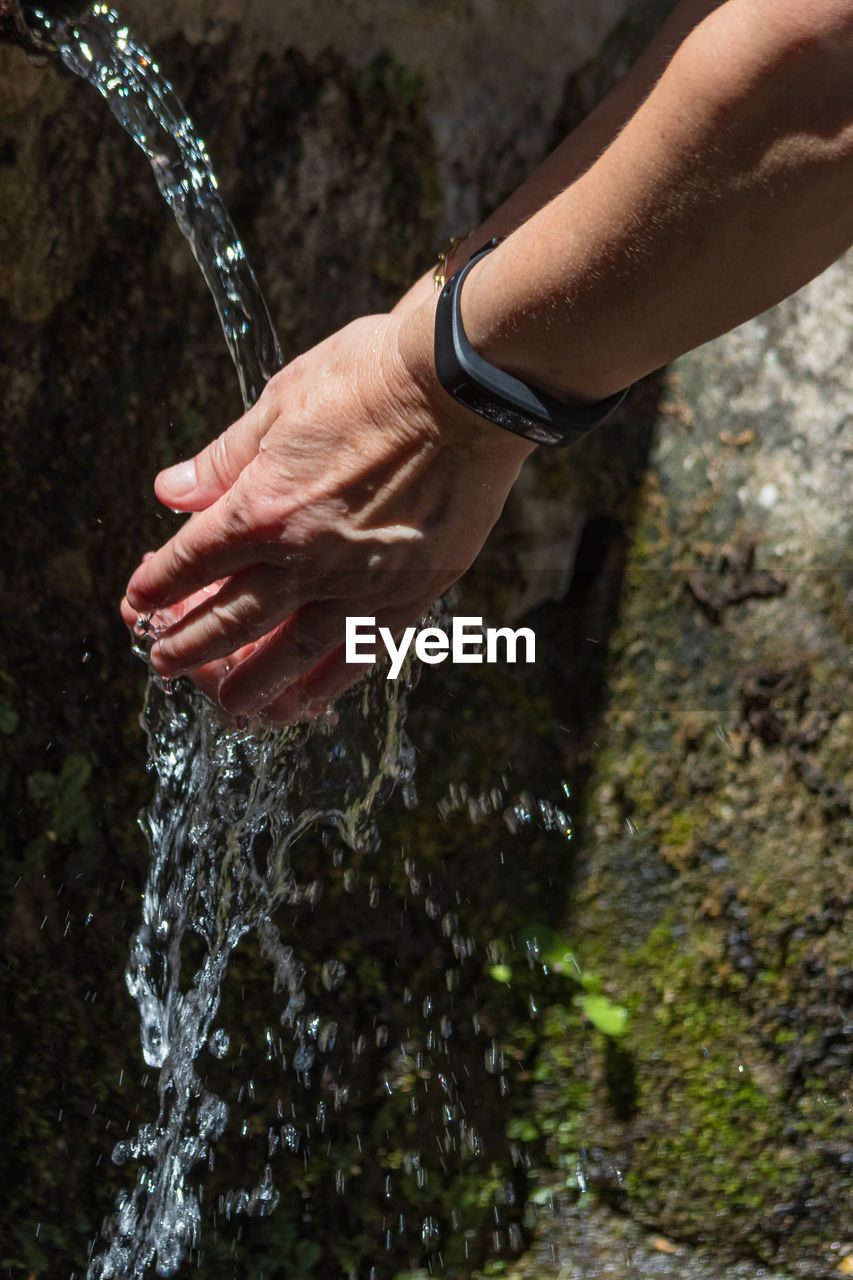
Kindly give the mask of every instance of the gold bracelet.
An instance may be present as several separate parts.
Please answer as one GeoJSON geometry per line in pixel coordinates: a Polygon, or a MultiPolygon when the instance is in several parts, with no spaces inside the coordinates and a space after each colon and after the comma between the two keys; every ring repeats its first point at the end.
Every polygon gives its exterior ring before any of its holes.
{"type": "Polygon", "coordinates": [[[447,280],[449,260],[457,247],[469,238],[471,232],[458,236],[452,236],[447,247],[439,254],[437,262],[433,272],[433,282],[436,290],[442,289],[447,280]]]}

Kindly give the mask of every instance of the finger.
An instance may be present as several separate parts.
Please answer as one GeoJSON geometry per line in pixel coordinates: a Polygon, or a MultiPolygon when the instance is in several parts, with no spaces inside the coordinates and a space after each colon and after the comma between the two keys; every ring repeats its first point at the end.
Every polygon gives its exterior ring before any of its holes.
{"type": "MultiPolygon", "coordinates": [[[[152,643],[161,635],[167,632],[181,620],[184,615],[196,607],[222,584],[215,583],[186,598],[176,602],[168,608],[154,612],[140,613],[130,605],[126,597],[121,601],[120,609],[122,617],[128,627],[139,635],[148,637],[152,643]]],[[[147,553],[145,560],[150,559],[154,553],[147,553]]]]}
{"type": "Polygon", "coordinates": [[[262,397],[249,411],[193,458],[178,463],[160,472],[154,485],[156,495],[163,504],[175,510],[188,512],[205,510],[220,498],[235,482],[243,470],[257,455],[261,440],[271,425],[276,411],[270,398],[262,397]]]}
{"type": "Polygon", "coordinates": [[[263,708],[262,719],[265,724],[275,727],[282,727],[301,721],[313,720],[325,710],[325,704],[315,706],[306,695],[300,681],[291,685],[281,694],[263,708]]]}
{"type": "Polygon", "coordinates": [[[196,688],[213,702],[218,704],[218,693],[223,673],[216,663],[200,666],[188,674],[196,688]]]}
{"type": "Polygon", "coordinates": [[[366,663],[345,663],[345,650],[342,646],[320,663],[299,681],[291,685],[281,694],[263,708],[262,715],[264,721],[274,726],[282,726],[299,721],[309,721],[329,712],[332,704],[348,689],[360,679],[372,664],[366,663]]]}
{"type": "Polygon", "coordinates": [[[140,620],[140,616],[138,612],[130,606],[125,596],[120,603],[120,611],[122,619],[125,624],[130,630],[134,630],[140,620]]]}
{"type": "Polygon", "coordinates": [[[341,646],[304,676],[300,684],[308,700],[320,708],[325,708],[360,679],[372,664],[364,662],[354,663],[347,663],[345,647],[341,646]]]}
{"type": "Polygon", "coordinates": [[[298,608],[299,597],[293,574],[277,566],[259,565],[242,571],[224,582],[216,592],[207,591],[196,597],[198,603],[158,640],[151,652],[151,663],[162,676],[173,676],[194,667],[231,654],[239,648],[263,637],[298,608]]]}
{"type": "Polygon", "coordinates": [[[183,609],[183,603],[179,602],[170,608],[147,613],[140,613],[132,608],[125,597],[121,602],[120,611],[124,622],[137,637],[153,644],[159,635],[169,630],[180,619],[183,609]]]}
{"type": "Polygon", "coordinates": [[[215,582],[248,567],[259,559],[258,546],[265,540],[263,531],[251,528],[247,516],[253,505],[242,479],[212,506],[191,516],[172,538],[136,569],[128,584],[126,595],[130,607],[140,613],[149,613],[174,603],[215,582]]]}
{"type": "MultiPolygon", "coordinates": [[[[340,644],[352,604],[344,601],[316,601],[302,607],[244,661],[238,664],[220,688],[220,702],[229,713],[243,715],[261,711],[276,722],[288,722],[282,717],[292,708],[290,699],[271,710],[284,691],[299,685],[300,719],[310,718],[323,713],[331,702],[359,679],[373,663],[347,663],[344,646],[340,644]]],[[[376,624],[388,628],[397,639],[412,621],[421,617],[428,605],[421,602],[416,606],[407,606],[379,614],[376,624]]]]}
{"type": "MultiPolygon", "coordinates": [[[[297,682],[288,687],[284,693],[265,705],[262,712],[264,721],[274,725],[285,725],[299,720],[309,721],[328,712],[337,699],[358,682],[374,664],[367,662],[346,662],[346,647],[341,645],[313,668],[297,682]]],[[[422,602],[416,610],[409,607],[380,615],[378,624],[388,628],[398,641],[405,628],[412,620],[423,616],[430,605],[422,602]]]]}
{"type": "Polygon", "coordinates": [[[289,686],[315,667],[338,646],[345,631],[346,605],[343,601],[314,601],[301,607],[256,648],[245,660],[238,664],[223,682],[219,692],[220,702],[229,713],[241,715],[252,714],[274,700],[289,686]]]}
{"type": "Polygon", "coordinates": [[[218,704],[218,693],[223,681],[236,664],[248,657],[256,649],[256,644],[249,644],[238,650],[224,659],[217,659],[205,664],[186,673],[189,679],[203,692],[218,704]]]}
{"type": "MultiPolygon", "coordinates": [[[[120,606],[120,612],[125,625],[131,630],[135,630],[141,620],[141,616],[129,603],[125,595],[122,600],[120,606]]],[[[155,553],[151,551],[147,551],[143,555],[141,563],[146,563],[155,553]]]]}

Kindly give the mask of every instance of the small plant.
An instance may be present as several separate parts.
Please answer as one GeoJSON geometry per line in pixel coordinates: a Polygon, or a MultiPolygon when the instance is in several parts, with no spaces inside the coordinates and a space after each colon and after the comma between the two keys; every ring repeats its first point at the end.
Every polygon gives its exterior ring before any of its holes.
{"type": "MultiPolygon", "coordinates": [[[[527,970],[565,978],[567,984],[580,989],[572,997],[571,1004],[580,1011],[581,1015],[606,1036],[614,1038],[622,1036],[628,1029],[628,1013],[626,1008],[613,1002],[601,989],[601,982],[597,975],[583,968],[568,940],[550,927],[536,924],[528,926],[520,934],[520,941],[527,963],[527,970]]],[[[495,982],[509,986],[526,975],[524,970],[516,970],[504,959],[489,966],[488,973],[495,982]]],[[[536,999],[531,992],[531,1003],[536,999]]]]}

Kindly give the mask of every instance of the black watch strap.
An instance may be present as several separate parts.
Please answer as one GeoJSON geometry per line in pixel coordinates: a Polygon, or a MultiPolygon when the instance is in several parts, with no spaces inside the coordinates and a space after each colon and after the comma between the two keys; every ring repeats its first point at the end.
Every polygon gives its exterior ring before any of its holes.
{"type": "Polygon", "coordinates": [[[439,382],[462,405],[495,424],[536,443],[554,446],[575,442],[602,423],[624,398],[626,391],[621,391],[601,401],[571,406],[492,365],[478,354],[468,342],[462,323],[460,300],[461,288],[468,273],[477,262],[502,242],[495,238],[475,253],[464,267],[447,280],[439,295],[435,319],[435,365],[439,382]]]}

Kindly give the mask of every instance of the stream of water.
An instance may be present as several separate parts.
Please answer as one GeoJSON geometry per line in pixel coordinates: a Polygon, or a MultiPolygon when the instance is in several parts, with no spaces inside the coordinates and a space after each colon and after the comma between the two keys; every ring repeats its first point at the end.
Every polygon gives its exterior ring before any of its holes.
{"type": "Polygon", "coordinates": [[[159,188],[187,240],[214,299],[247,409],[256,401],[268,379],[283,365],[283,356],[261,292],[242,245],[223,202],[203,139],[147,48],[135,42],[115,12],[102,4],[94,4],[85,20],[56,27],[40,10],[34,15],[68,67],[98,90],[123,128],[149,158],[159,188]]]}
{"type": "MultiPolygon", "coordinates": [[[[226,975],[240,940],[252,935],[280,996],[282,1038],[267,1032],[270,1049],[307,1100],[299,1125],[296,1104],[269,1141],[269,1160],[255,1184],[230,1190],[218,1207],[225,1216],[267,1217],[279,1203],[271,1158],[279,1147],[298,1151],[301,1133],[324,1129],[327,1099],[336,1110],[347,1101],[347,1080],[324,1065],[339,1038],[337,1023],[312,1005],[305,967],[275,921],[280,909],[316,903],[320,887],[293,857],[294,844],[310,831],[340,860],[335,850],[366,851],[377,846],[376,813],[396,785],[413,804],[414,752],[403,730],[411,673],[393,682],[377,670],[336,706],[336,715],[309,726],[259,733],[223,725],[205,699],[183,680],[171,691],[150,674],[143,721],[157,789],[141,821],[149,843],[150,864],[126,976],[127,988],[138,1005],[144,1061],[158,1072],[159,1114],[115,1145],[113,1160],[136,1169],[133,1184],[121,1192],[89,1259],[88,1280],[131,1280],[154,1268],[159,1276],[175,1275],[200,1239],[204,1173],[229,1120],[229,1107],[198,1066],[200,1054],[215,1062],[229,1056],[229,1032],[216,1024],[226,975]]],[[[204,143],[153,58],[106,5],[97,4],[74,25],[55,25],[42,13],[35,16],[69,68],[96,88],[120,123],[150,159],[158,185],[191,247],[214,298],[248,407],[283,360],[262,294],[221,199],[204,143]]],[[[427,1097],[409,1108],[432,1107],[439,1151],[463,1151],[476,1160],[481,1145],[454,1072],[401,1045],[399,1071],[420,1077],[427,1097]]],[[[412,1252],[426,1258],[437,1248],[438,1226],[429,1213],[407,1227],[397,1213],[394,1232],[413,1235],[412,1252]]],[[[441,1025],[440,1039],[429,1030],[424,1041],[437,1063],[447,1063],[452,1017],[424,1000],[423,1019],[441,1025]]],[[[443,933],[458,961],[472,950],[453,915],[427,902],[427,915],[440,919],[443,933]]],[[[322,960],[313,988],[334,991],[343,983],[347,967],[337,959],[322,960]]],[[[536,819],[567,836],[568,820],[557,809],[538,810],[536,819]]],[[[427,1179],[416,1150],[405,1157],[419,1189],[427,1179]]],[[[504,1081],[495,1043],[486,1053],[486,1071],[504,1081]]],[[[532,819],[525,808],[507,824],[532,819]]]]}
{"type": "MultiPolygon", "coordinates": [[[[291,846],[311,827],[333,832],[353,850],[374,844],[373,813],[396,783],[412,778],[413,753],[403,731],[406,680],[391,682],[377,676],[339,706],[335,721],[279,732],[253,733],[224,726],[204,699],[183,682],[168,693],[154,675],[150,676],[143,719],[156,786],[154,799],[142,817],[151,855],[140,926],[134,937],[125,980],[140,1012],[142,1049],[146,1064],[159,1070],[160,1115],[114,1149],[114,1162],[140,1164],[133,1191],[122,1193],[103,1231],[108,1248],[90,1261],[90,1280],[141,1276],[153,1262],[159,1275],[173,1275],[200,1236],[200,1202],[190,1172],[211,1158],[211,1146],[224,1132],[229,1110],[222,1099],[204,1088],[195,1064],[205,1046],[215,1058],[228,1053],[229,1035],[214,1026],[230,957],[242,937],[254,931],[284,999],[283,1023],[291,1031],[290,1067],[306,1084],[318,1053],[318,1024],[306,1007],[302,967],[272,921],[277,908],[310,898],[316,887],[299,879],[290,859],[291,846]],[[202,940],[206,957],[191,977],[182,972],[182,949],[189,931],[202,940]]],[[[83,21],[55,27],[42,12],[35,15],[68,67],[96,88],[122,126],[150,159],[158,186],[190,246],[214,298],[247,408],[284,361],[262,294],[221,198],[204,142],[153,58],[106,5],[95,4],[83,21]]],[[[232,1210],[262,1217],[275,1209],[278,1199],[269,1165],[257,1186],[234,1192],[232,1210]]]]}

